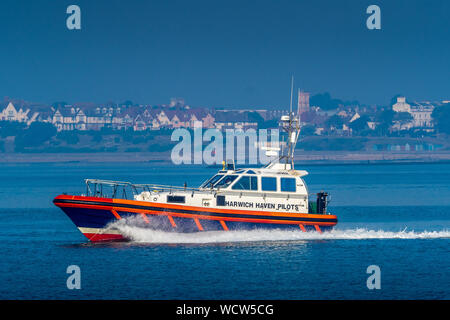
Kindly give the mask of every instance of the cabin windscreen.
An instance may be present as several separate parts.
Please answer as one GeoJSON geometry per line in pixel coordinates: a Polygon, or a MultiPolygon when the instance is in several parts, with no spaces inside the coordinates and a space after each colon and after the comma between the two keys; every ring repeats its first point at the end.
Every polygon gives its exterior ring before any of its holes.
{"type": "Polygon", "coordinates": [[[238,176],[236,175],[226,175],[226,176],[217,182],[213,187],[217,188],[222,187],[220,188],[225,188],[229,186],[238,176]]]}
{"type": "Polygon", "coordinates": [[[217,174],[203,183],[200,187],[201,188],[211,187],[219,180],[225,175],[221,174],[217,174]]]}

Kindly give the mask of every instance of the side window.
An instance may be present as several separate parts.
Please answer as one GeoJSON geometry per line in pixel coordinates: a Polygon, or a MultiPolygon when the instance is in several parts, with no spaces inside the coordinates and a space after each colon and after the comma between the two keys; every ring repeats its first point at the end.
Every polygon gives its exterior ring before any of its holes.
{"type": "Polygon", "coordinates": [[[168,195],[167,198],[167,202],[170,203],[185,203],[185,197],[183,196],[172,196],[168,195]]]}
{"type": "Polygon", "coordinates": [[[265,191],[277,191],[277,185],[276,178],[274,177],[262,177],[261,180],[262,186],[262,190],[265,191]]]}
{"type": "Polygon", "coordinates": [[[248,176],[242,176],[232,187],[233,190],[250,190],[250,177],[248,176]]]}
{"type": "Polygon", "coordinates": [[[281,178],[281,191],[286,192],[296,192],[296,179],[294,178],[281,178]]]}
{"type": "Polygon", "coordinates": [[[242,176],[232,187],[233,190],[250,190],[257,191],[258,189],[257,177],[255,176],[242,176]]]}

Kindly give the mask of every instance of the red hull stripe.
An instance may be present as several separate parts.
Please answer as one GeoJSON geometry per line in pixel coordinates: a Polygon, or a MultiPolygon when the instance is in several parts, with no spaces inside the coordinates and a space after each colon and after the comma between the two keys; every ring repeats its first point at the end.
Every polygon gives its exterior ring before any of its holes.
{"type": "Polygon", "coordinates": [[[87,237],[90,241],[95,242],[106,241],[110,241],[125,240],[125,239],[122,235],[118,234],[110,234],[92,233],[83,233],[83,235],[87,237]]]}

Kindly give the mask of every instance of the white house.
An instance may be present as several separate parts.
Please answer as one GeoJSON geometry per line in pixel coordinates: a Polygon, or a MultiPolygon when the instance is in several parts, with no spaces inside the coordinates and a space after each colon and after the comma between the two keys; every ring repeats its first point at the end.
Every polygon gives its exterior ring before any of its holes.
{"type": "Polygon", "coordinates": [[[29,109],[28,109],[24,111],[21,107],[18,111],[10,101],[7,106],[0,114],[0,120],[7,121],[9,121],[28,122],[28,115],[30,111],[29,109]]]}
{"type": "Polygon", "coordinates": [[[408,114],[411,110],[411,106],[406,102],[406,98],[404,97],[397,97],[397,101],[392,107],[393,111],[398,112],[408,112],[408,114]]]}
{"type": "Polygon", "coordinates": [[[416,103],[412,105],[412,107],[410,113],[412,115],[413,119],[413,127],[431,128],[434,126],[433,124],[431,115],[434,109],[434,106],[430,104],[426,103],[416,103]]]}
{"type": "Polygon", "coordinates": [[[431,115],[434,109],[434,105],[433,105],[428,102],[415,103],[411,104],[406,103],[406,97],[398,97],[396,102],[392,107],[394,112],[406,112],[410,113],[413,119],[411,122],[401,125],[402,129],[409,129],[413,127],[420,128],[432,128],[433,124],[431,115]]]}

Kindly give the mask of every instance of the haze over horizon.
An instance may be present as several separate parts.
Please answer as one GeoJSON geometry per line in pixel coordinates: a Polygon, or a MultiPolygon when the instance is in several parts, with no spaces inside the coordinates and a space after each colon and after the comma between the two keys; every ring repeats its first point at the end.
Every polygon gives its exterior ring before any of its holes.
{"type": "Polygon", "coordinates": [[[410,100],[450,100],[450,2],[444,0],[396,1],[274,1],[261,0],[257,2],[230,0],[226,2],[199,0],[186,1],[176,0],[155,1],[85,0],[70,1],[34,0],[5,0],[0,3],[0,36],[2,43],[0,54],[0,98],[5,96],[43,103],[88,101],[97,103],[130,101],[146,104],[166,104],[171,97],[183,97],[191,106],[221,107],[228,106],[237,107],[288,106],[290,97],[290,77],[294,74],[296,87],[314,94],[328,92],[336,99],[355,100],[365,104],[387,105],[394,95],[403,94],[410,100]],[[81,30],[68,30],[66,26],[66,7],[76,3],[81,9],[81,30]],[[381,9],[381,30],[368,30],[366,7],[376,3],[381,9]]]}

